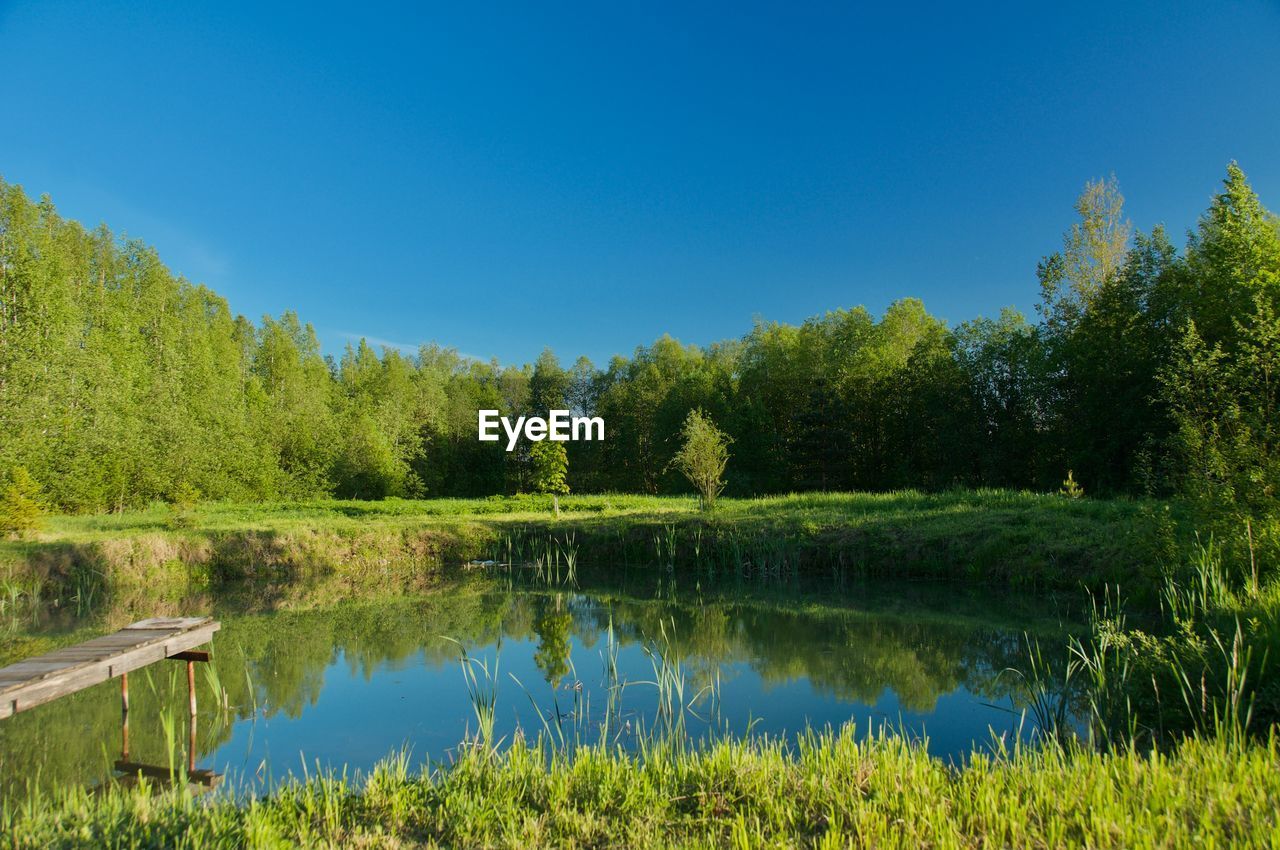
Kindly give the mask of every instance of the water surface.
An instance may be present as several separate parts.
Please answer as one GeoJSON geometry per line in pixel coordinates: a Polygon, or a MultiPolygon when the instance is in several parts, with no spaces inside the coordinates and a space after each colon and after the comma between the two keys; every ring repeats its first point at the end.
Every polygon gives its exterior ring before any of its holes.
{"type": "MultiPolygon", "coordinates": [[[[467,664],[481,692],[495,687],[494,736],[500,741],[545,734],[632,746],[640,732],[679,725],[694,739],[717,734],[791,736],[807,728],[855,722],[864,729],[887,723],[904,734],[925,738],[931,754],[958,759],[997,736],[1028,735],[1035,723],[1017,713],[1018,677],[1006,671],[1023,665],[1027,640],[1039,641],[1051,657],[1059,655],[1074,614],[1062,601],[944,585],[886,583],[711,581],[636,569],[581,575],[575,587],[539,583],[522,574],[468,575],[421,597],[348,601],[322,609],[262,611],[253,603],[209,605],[224,627],[215,640],[216,676],[198,669],[201,708],[196,727],[196,766],[226,775],[223,787],[257,793],[288,776],[324,769],[366,770],[391,752],[406,749],[415,763],[445,760],[477,725],[473,695],[462,670],[467,664]],[[664,677],[682,690],[674,716],[660,713],[657,680],[664,677]]],[[[123,746],[118,680],[0,722],[0,793],[12,798],[29,781],[44,787],[70,783],[93,786],[109,779],[123,746]]],[[[184,673],[180,664],[159,664],[131,676],[130,761],[166,766],[185,762],[188,732],[184,673]]]]}

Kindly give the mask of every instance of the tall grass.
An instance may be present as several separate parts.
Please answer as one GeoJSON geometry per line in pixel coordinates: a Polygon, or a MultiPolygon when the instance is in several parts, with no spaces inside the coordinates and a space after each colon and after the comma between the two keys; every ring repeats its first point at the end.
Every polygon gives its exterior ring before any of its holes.
{"type": "Polygon", "coordinates": [[[1227,646],[1216,631],[1210,631],[1209,636],[1220,657],[1196,671],[1175,654],[1170,661],[1188,717],[1197,732],[1238,741],[1245,741],[1252,719],[1253,695],[1249,690],[1249,673],[1253,647],[1247,646],[1239,622],[1227,646]],[[1221,681],[1212,686],[1210,682],[1210,670],[1220,671],[1222,675],[1213,677],[1221,681]]]}
{"type": "Polygon", "coordinates": [[[559,532],[536,528],[521,528],[514,530],[505,530],[498,534],[491,549],[491,557],[486,561],[472,561],[473,565],[502,570],[510,573],[517,569],[529,571],[537,581],[546,585],[576,587],[579,561],[579,548],[576,529],[559,532]]]}
{"type": "Polygon", "coordinates": [[[1205,542],[1197,538],[1188,570],[1167,570],[1163,578],[1162,602],[1169,617],[1176,622],[1192,623],[1203,616],[1226,607],[1234,598],[1220,548],[1211,534],[1205,542]]]}
{"type": "Polygon", "coordinates": [[[1091,744],[1102,749],[1138,740],[1138,719],[1129,685],[1136,668],[1131,639],[1127,632],[1123,601],[1118,588],[1106,587],[1100,604],[1096,596],[1091,595],[1090,639],[1083,639],[1074,635],[1069,638],[1068,647],[1078,666],[1088,703],[1087,723],[1091,744]]]}
{"type": "Polygon", "coordinates": [[[0,624],[5,632],[15,632],[33,621],[42,610],[41,582],[35,578],[19,577],[0,578],[0,624]]]}
{"type": "Polygon", "coordinates": [[[1029,714],[1034,723],[1033,738],[1060,748],[1070,745],[1077,738],[1073,721],[1073,699],[1078,693],[1076,676],[1083,665],[1077,657],[1070,656],[1060,665],[1055,665],[1045,654],[1038,640],[1034,640],[1028,635],[1024,635],[1027,669],[1007,668],[1001,675],[1015,680],[1017,687],[1013,708],[1006,709],[1025,718],[1029,714]]]}
{"type": "Polygon", "coordinates": [[[1072,640],[1071,651],[1087,685],[1091,738],[1102,747],[1123,746],[1145,738],[1161,744],[1190,733],[1243,742],[1251,733],[1268,734],[1267,728],[1254,729],[1255,700],[1260,692],[1268,693],[1268,712],[1275,716],[1277,683],[1267,663],[1280,635],[1274,626],[1280,606],[1269,603],[1255,587],[1259,572],[1251,539],[1248,543],[1249,567],[1230,563],[1213,535],[1197,539],[1184,563],[1167,566],[1162,575],[1160,619],[1139,629],[1129,624],[1119,592],[1108,589],[1101,605],[1094,601],[1090,638],[1072,640]]]}
{"type": "Polygon", "coordinates": [[[445,637],[449,641],[457,645],[460,651],[460,669],[477,726],[475,736],[467,738],[475,748],[490,754],[496,751],[500,742],[495,740],[495,727],[498,692],[497,680],[500,661],[500,643],[491,668],[487,659],[477,658],[468,654],[465,647],[458,641],[445,637]]]}
{"type": "Polygon", "coordinates": [[[662,621],[657,638],[644,643],[642,648],[651,665],[653,679],[640,683],[652,686],[656,692],[655,711],[651,731],[663,742],[682,744],[687,738],[686,716],[693,716],[701,720],[710,719],[697,716],[695,708],[705,700],[709,700],[713,710],[718,707],[719,684],[718,672],[716,678],[695,691],[689,690],[687,671],[682,663],[674,639],[675,621],[671,621],[669,633],[667,622],[662,621]]]}
{"type": "MultiPolygon", "coordinates": [[[[611,620],[601,652],[603,711],[597,715],[592,705],[592,690],[583,685],[572,658],[567,659],[569,686],[564,689],[553,686],[549,705],[542,705],[535,694],[515,673],[507,673],[532,708],[537,725],[531,730],[516,728],[520,739],[533,741],[549,755],[570,753],[586,745],[621,745],[645,748],[664,746],[682,747],[694,741],[686,720],[691,716],[713,729],[719,715],[719,675],[695,690],[690,687],[688,674],[680,659],[667,622],[661,623],[658,636],[641,644],[651,666],[653,679],[630,681],[621,675],[618,662],[620,649],[611,620]],[[623,693],[635,687],[650,687],[654,692],[652,717],[636,716],[623,719],[623,693]],[[561,694],[567,690],[571,703],[561,705],[561,694]],[[697,708],[705,703],[709,710],[701,715],[697,708]]],[[[491,668],[488,661],[471,657],[457,640],[445,638],[460,647],[460,666],[478,730],[474,736],[468,733],[466,739],[472,747],[495,754],[500,744],[494,740],[494,721],[499,693],[500,644],[491,668]]]]}
{"type": "Polygon", "coordinates": [[[1273,848],[1280,833],[1280,750],[1274,737],[1246,748],[1220,739],[1192,739],[1162,754],[1127,747],[1106,753],[1015,747],[1003,752],[974,754],[959,768],[929,757],[921,746],[883,732],[868,736],[848,725],[839,731],[813,731],[793,744],[774,739],[722,740],[700,749],[656,748],[628,753],[611,746],[591,746],[552,757],[519,741],[497,756],[465,748],[454,762],[412,775],[402,752],[364,777],[339,772],[307,774],[265,797],[240,803],[223,797],[198,806],[182,791],[148,794],[118,791],[96,796],[75,789],[0,811],[0,833],[12,848],[117,847],[215,848],[251,846],[397,847],[412,846],[505,847],[852,847],[907,848],[1047,847],[1140,848],[1199,846],[1273,848]]]}

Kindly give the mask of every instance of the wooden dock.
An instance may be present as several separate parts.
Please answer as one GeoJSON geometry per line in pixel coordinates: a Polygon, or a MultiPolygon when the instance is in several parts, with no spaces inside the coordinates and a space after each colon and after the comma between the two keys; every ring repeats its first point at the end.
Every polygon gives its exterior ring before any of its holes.
{"type": "Polygon", "coordinates": [[[124,707],[127,713],[127,672],[166,659],[187,661],[192,716],[195,712],[194,679],[191,662],[208,660],[208,654],[191,650],[209,642],[221,624],[209,617],[192,618],[153,618],[137,622],[115,633],[23,661],[0,669],[0,719],[116,677],[125,677],[123,693],[124,707]]]}

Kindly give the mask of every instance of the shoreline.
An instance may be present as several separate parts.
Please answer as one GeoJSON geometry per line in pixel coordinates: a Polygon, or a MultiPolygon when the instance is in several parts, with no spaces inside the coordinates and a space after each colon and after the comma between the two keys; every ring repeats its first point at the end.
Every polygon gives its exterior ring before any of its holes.
{"type": "Polygon", "coordinates": [[[52,517],[32,540],[0,542],[0,576],[46,600],[127,595],[142,589],[159,595],[216,590],[228,584],[297,585],[336,581],[355,593],[366,587],[415,587],[446,570],[472,561],[530,559],[543,550],[581,562],[666,566],[677,570],[766,571],[789,575],[828,572],[854,577],[950,580],[1023,589],[1090,590],[1121,584],[1133,602],[1143,603],[1159,577],[1158,565],[1175,551],[1177,529],[1170,506],[1156,501],[1081,500],[1006,491],[955,491],[930,495],[910,491],[884,494],[811,494],[751,499],[724,499],[715,515],[700,514],[693,500],[679,497],[564,496],[560,519],[551,514],[549,497],[374,502],[320,501],[266,505],[211,503],[181,513],[164,505],[125,514],[52,517]]]}

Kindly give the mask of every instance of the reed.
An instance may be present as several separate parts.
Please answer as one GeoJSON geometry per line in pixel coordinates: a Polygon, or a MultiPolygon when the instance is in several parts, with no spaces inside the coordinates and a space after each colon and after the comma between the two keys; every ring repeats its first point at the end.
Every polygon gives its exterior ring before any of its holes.
{"type": "Polygon", "coordinates": [[[1248,688],[1252,647],[1246,645],[1241,625],[1238,621],[1228,646],[1214,630],[1208,633],[1219,656],[1215,663],[1201,667],[1197,675],[1176,655],[1170,660],[1187,714],[1197,732],[1240,742],[1246,739],[1252,718],[1253,696],[1248,688]]]}
{"type": "Polygon", "coordinates": [[[491,669],[487,659],[472,657],[461,642],[446,636],[441,637],[458,646],[460,654],[459,663],[465,686],[477,726],[475,736],[466,736],[466,743],[489,754],[495,753],[501,743],[495,740],[495,726],[498,691],[497,679],[499,672],[501,644],[497,649],[491,669]]]}
{"type": "Polygon", "coordinates": [[[37,618],[42,609],[41,584],[37,579],[7,577],[0,580],[0,621],[4,626],[4,630],[11,633],[16,632],[37,618]]]}
{"type": "Polygon", "coordinates": [[[1082,665],[1078,658],[1071,656],[1062,664],[1056,666],[1045,654],[1039,642],[1024,634],[1026,669],[1008,668],[1001,675],[1013,678],[1017,684],[1016,696],[1011,707],[993,706],[1025,718],[1029,715],[1034,724],[1031,737],[1050,746],[1061,748],[1071,745],[1076,736],[1072,721],[1072,697],[1078,692],[1076,676],[1082,665]]]}
{"type": "Polygon", "coordinates": [[[196,848],[295,846],[389,848],[411,846],[512,847],[851,847],[906,848],[1056,847],[1127,848],[1202,846],[1272,848],[1280,828],[1280,751],[1275,738],[1243,748],[1224,739],[1192,738],[1163,753],[1128,747],[1105,753],[1014,745],[999,752],[975,752],[959,767],[929,757],[921,745],[884,731],[869,735],[850,725],[837,730],[813,730],[791,742],[774,739],[718,740],[702,748],[588,746],[552,757],[518,740],[497,756],[465,747],[454,762],[413,773],[400,752],[364,777],[343,771],[308,771],[265,797],[240,802],[223,796],[197,805],[186,791],[117,791],[96,795],[74,788],[0,810],[0,833],[14,850],[110,846],[196,848]]]}
{"type": "MultiPolygon", "coordinates": [[[[1136,628],[1129,624],[1118,589],[1108,589],[1100,605],[1095,598],[1089,638],[1074,638],[1070,649],[1084,680],[1089,712],[1091,738],[1099,747],[1112,748],[1145,739],[1162,744],[1188,733],[1242,740],[1253,735],[1254,708],[1258,694],[1270,695],[1276,684],[1266,662],[1277,643],[1275,580],[1266,594],[1253,590],[1257,568],[1251,541],[1234,551],[1249,553],[1249,564],[1230,563],[1221,544],[1211,535],[1197,538],[1185,562],[1163,570],[1159,621],[1136,628]]],[[[1268,695],[1267,712],[1274,713],[1275,701],[1268,695]]]]}

